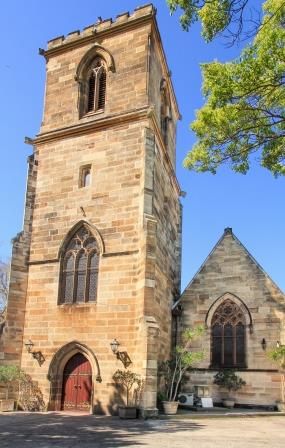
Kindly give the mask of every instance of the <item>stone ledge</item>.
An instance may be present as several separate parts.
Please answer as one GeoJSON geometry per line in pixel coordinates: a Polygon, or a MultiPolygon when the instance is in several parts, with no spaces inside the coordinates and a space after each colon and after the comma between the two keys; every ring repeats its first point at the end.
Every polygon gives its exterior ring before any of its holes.
{"type": "Polygon", "coordinates": [[[232,412],[234,413],[226,412],[225,413],[219,412],[213,412],[209,413],[203,412],[204,413],[194,412],[190,412],[187,414],[178,414],[170,416],[166,415],[159,415],[158,418],[164,420],[169,420],[173,419],[177,420],[190,419],[208,419],[215,418],[213,419],[222,418],[244,418],[267,417],[285,417],[285,412],[265,412],[267,411],[261,412],[250,412],[246,411],[244,412],[232,412]]]}

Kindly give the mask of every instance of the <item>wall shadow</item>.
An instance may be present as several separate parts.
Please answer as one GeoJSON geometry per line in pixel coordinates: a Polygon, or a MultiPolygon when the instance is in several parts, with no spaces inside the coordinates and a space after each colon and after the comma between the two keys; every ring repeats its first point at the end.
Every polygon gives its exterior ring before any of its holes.
{"type": "Polygon", "coordinates": [[[50,412],[51,413],[22,413],[2,414],[0,421],[0,446],[3,448],[22,448],[26,447],[33,448],[44,447],[65,448],[69,447],[76,448],[92,447],[109,448],[117,448],[131,446],[150,446],[147,440],[143,440],[145,435],[172,433],[184,431],[190,432],[202,429],[205,425],[188,421],[169,420],[165,421],[153,420],[121,420],[116,417],[106,417],[82,414],[50,412]]]}

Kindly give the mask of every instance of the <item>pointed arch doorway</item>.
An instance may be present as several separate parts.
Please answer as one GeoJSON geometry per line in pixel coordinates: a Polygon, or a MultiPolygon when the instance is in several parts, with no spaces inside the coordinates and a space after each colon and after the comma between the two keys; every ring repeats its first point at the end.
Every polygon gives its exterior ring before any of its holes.
{"type": "Polygon", "coordinates": [[[88,411],[91,405],[92,385],[92,370],[91,365],[87,358],[81,353],[75,353],[67,362],[64,368],[63,373],[62,389],[61,408],[63,410],[88,411]]]}

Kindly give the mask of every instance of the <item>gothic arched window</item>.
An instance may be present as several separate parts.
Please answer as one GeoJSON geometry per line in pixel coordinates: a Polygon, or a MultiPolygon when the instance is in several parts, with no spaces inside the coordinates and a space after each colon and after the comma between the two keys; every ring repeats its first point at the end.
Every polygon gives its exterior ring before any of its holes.
{"type": "Polygon", "coordinates": [[[115,72],[115,63],[111,53],[100,45],[96,43],[84,54],[76,69],[75,79],[78,83],[78,101],[77,105],[80,119],[86,116],[96,113],[104,112],[106,107],[106,99],[107,85],[109,77],[109,72],[115,72]]]}
{"type": "Polygon", "coordinates": [[[245,367],[246,363],[245,318],[242,310],[235,302],[227,298],[216,310],[213,316],[211,324],[211,367],[217,368],[230,367],[245,367]]]}
{"type": "Polygon", "coordinates": [[[97,286],[99,262],[99,248],[96,240],[87,227],[82,225],[75,233],[67,245],[63,254],[61,264],[61,271],[59,304],[83,303],[84,302],[95,302],[97,297],[97,286]]]}
{"type": "Polygon", "coordinates": [[[106,89],[106,69],[104,61],[100,58],[96,57],[91,65],[87,75],[87,96],[86,113],[100,111],[104,110],[105,105],[106,89]]]}

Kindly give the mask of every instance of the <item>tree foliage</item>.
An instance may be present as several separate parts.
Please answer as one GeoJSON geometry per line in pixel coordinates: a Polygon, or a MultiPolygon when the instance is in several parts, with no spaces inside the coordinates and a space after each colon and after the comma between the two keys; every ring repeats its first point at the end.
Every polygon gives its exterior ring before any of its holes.
{"type": "Polygon", "coordinates": [[[0,366],[0,385],[5,387],[6,391],[6,399],[10,398],[9,397],[9,393],[12,389],[14,393],[17,392],[18,398],[18,407],[25,411],[42,411],[45,409],[45,405],[42,393],[37,383],[32,380],[31,376],[27,374],[21,369],[17,366],[13,365],[8,365],[6,366],[0,366]]]}
{"type": "Polygon", "coordinates": [[[206,97],[206,103],[197,113],[196,119],[191,126],[199,139],[187,156],[184,163],[187,168],[201,172],[208,171],[215,173],[217,168],[224,162],[230,163],[234,171],[244,173],[248,171],[250,163],[250,157],[252,153],[258,152],[261,165],[269,170],[276,176],[285,174],[285,148],[284,144],[285,128],[285,92],[284,88],[285,78],[285,6],[281,9],[282,0],[269,0],[264,4],[265,12],[262,26],[251,45],[243,50],[239,59],[229,63],[214,62],[202,65],[204,80],[203,90],[206,97]]]}
{"type": "Polygon", "coordinates": [[[0,366],[0,384],[3,384],[6,388],[6,399],[10,398],[9,397],[9,394],[10,388],[13,382],[20,381],[24,378],[24,372],[18,367],[14,365],[9,365],[7,366],[0,366]]]}
{"type": "MultiPolygon", "coordinates": [[[[248,171],[252,154],[257,154],[261,165],[269,170],[276,176],[285,174],[285,148],[284,144],[285,128],[285,0],[267,0],[263,6],[263,15],[260,24],[256,26],[254,40],[243,49],[239,58],[231,62],[223,63],[216,61],[202,65],[203,80],[203,90],[206,100],[205,104],[196,114],[196,120],[191,124],[198,141],[187,155],[184,163],[185,167],[200,172],[208,171],[215,173],[220,164],[229,163],[234,171],[244,173],[248,171]]],[[[185,11],[180,21],[185,29],[194,21],[200,19],[203,27],[203,34],[206,40],[211,40],[218,34],[238,22],[237,36],[243,25],[244,10],[248,5],[248,0],[211,0],[204,2],[193,0],[168,0],[172,12],[179,6],[185,11]]]]}
{"type": "Polygon", "coordinates": [[[269,357],[274,361],[278,363],[281,369],[282,371],[282,368],[285,372],[285,345],[280,345],[282,344],[278,343],[278,346],[274,349],[269,352],[269,357]]]}
{"type": "Polygon", "coordinates": [[[236,41],[240,36],[244,28],[245,16],[248,9],[249,0],[167,0],[168,5],[172,14],[178,10],[182,11],[180,18],[180,22],[183,29],[187,31],[192,24],[199,20],[201,21],[202,29],[202,34],[205,40],[209,42],[218,35],[223,33],[233,41],[236,41]]]}
{"type": "Polygon", "coordinates": [[[129,370],[118,370],[113,374],[113,379],[115,383],[123,387],[126,391],[126,405],[129,406],[131,393],[134,387],[137,386],[137,390],[135,391],[134,392],[134,396],[137,397],[139,391],[142,387],[142,381],[139,375],[129,370]]]}
{"type": "Polygon", "coordinates": [[[230,369],[225,369],[227,370],[220,370],[214,377],[214,381],[212,382],[220,387],[226,389],[230,392],[231,391],[236,391],[242,388],[246,383],[242,378],[237,375],[236,375],[235,371],[230,369]]]}
{"type": "Polygon", "coordinates": [[[284,404],[285,402],[285,345],[281,344],[278,340],[276,348],[272,350],[268,353],[270,358],[275,362],[278,363],[280,372],[280,382],[281,396],[281,400],[284,404]]]}
{"type": "Polygon", "coordinates": [[[5,385],[20,379],[22,378],[24,374],[19,367],[18,367],[14,365],[10,365],[6,366],[0,366],[0,383],[6,384],[5,385]]]}

